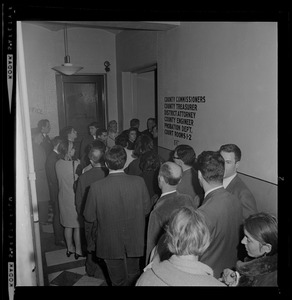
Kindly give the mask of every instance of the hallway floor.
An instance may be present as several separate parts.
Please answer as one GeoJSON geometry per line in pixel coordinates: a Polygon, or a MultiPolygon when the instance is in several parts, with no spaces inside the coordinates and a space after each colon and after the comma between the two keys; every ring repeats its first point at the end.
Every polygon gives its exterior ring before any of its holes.
{"type": "Polygon", "coordinates": [[[102,267],[99,265],[96,271],[94,277],[88,276],[85,269],[85,257],[81,257],[77,260],[75,260],[74,255],[67,257],[65,247],[55,245],[54,241],[53,226],[50,220],[49,223],[45,225],[40,225],[41,244],[43,265],[44,281],[44,286],[108,286],[102,267]]]}

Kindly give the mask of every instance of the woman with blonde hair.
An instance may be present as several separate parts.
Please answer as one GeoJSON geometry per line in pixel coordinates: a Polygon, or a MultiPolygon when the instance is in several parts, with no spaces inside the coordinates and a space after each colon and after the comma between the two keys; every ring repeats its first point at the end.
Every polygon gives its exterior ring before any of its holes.
{"type": "Polygon", "coordinates": [[[210,234],[203,215],[191,207],[185,206],[174,212],[170,219],[166,230],[166,234],[162,238],[168,250],[172,254],[169,259],[159,262],[154,259],[144,270],[146,271],[141,275],[136,284],[138,286],[225,286],[221,282],[214,278],[212,269],[198,260],[199,256],[203,254],[210,244],[210,234]]]}

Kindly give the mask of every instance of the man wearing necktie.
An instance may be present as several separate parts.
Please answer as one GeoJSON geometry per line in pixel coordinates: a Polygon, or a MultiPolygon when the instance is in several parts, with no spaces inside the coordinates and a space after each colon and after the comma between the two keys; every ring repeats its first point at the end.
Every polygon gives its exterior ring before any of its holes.
{"type": "Polygon", "coordinates": [[[38,128],[39,132],[41,132],[43,136],[44,137],[42,142],[41,145],[44,148],[46,155],[47,158],[48,156],[53,149],[54,148],[51,140],[49,136],[48,135],[50,131],[51,128],[50,123],[48,119],[43,119],[38,122],[38,128]]]}

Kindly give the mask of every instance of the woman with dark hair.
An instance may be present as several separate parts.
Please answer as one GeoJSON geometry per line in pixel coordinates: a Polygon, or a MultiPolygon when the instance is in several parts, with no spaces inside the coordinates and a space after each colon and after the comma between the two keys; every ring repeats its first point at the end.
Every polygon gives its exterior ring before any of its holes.
{"type": "Polygon", "coordinates": [[[244,222],[244,233],[245,235],[241,242],[245,246],[248,256],[244,261],[237,261],[235,270],[225,269],[221,280],[228,286],[277,286],[277,262],[278,226],[277,219],[270,214],[261,212],[256,214],[250,215],[244,222]]]}
{"type": "Polygon", "coordinates": [[[126,173],[130,175],[139,175],[143,172],[140,168],[140,160],[141,156],[147,152],[152,151],[153,151],[153,140],[149,136],[142,134],[137,139],[135,143],[135,147],[132,155],[137,158],[133,160],[125,170],[125,174],[126,173]]]}
{"type": "Polygon", "coordinates": [[[161,191],[158,184],[158,175],[160,167],[162,163],[162,161],[157,153],[153,151],[148,151],[142,155],[140,159],[140,163],[139,166],[141,170],[142,171],[140,175],[144,180],[148,189],[150,197],[151,198],[155,195],[157,195],[157,199],[160,195],[161,191]]]}
{"type": "Polygon", "coordinates": [[[56,163],[56,172],[58,180],[59,188],[59,192],[58,196],[60,212],[60,223],[64,228],[64,232],[67,249],[66,255],[69,257],[73,253],[77,260],[82,254],[80,231],[80,224],[75,204],[75,195],[73,187],[74,181],[77,180],[76,169],[79,164],[79,160],[76,161],[73,159],[75,151],[75,147],[71,148],[68,146],[70,145],[68,140],[62,140],[58,147],[58,151],[60,154],[60,159],[56,163]]]}

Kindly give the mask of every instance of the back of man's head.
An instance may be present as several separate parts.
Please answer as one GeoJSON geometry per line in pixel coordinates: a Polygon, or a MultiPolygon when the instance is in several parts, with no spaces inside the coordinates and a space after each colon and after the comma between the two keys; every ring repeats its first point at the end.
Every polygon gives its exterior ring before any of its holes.
{"type": "Polygon", "coordinates": [[[93,165],[94,166],[100,164],[101,160],[103,157],[104,153],[103,149],[96,147],[92,147],[88,155],[88,156],[90,160],[93,165]]]}
{"type": "Polygon", "coordinates": [[[172,162],[166,162],[162,164],[159,171],[159,176],[163,177],[164,181],[167,185],[173,186],[177,186],[180,181],[182,177],[182,168],[178,165],[172,162]]]}
{"type": "Polygon", "coordinates": [[[200,171],[205,181],[209,183],[216,183],[221,184],[223,183],[223,179],[225,168],[225,163],[224,159],[220,153],[221,152],[215,151],[204,151],[198,156],[197,161],[197,165],[198,171],[200,171]]]}
{"type": "Polygon", "coordinates": [[[183,144],[181,145],[179,145],[175,148],[174,153],[176,153],[176,155],[185,165],[189,166],[193,166],[194,163],[196,159],[196,154],[194,150],[191,146],[183,144]]]}
{"type": "Polygon", "coordinates": [[[118,145],[119,145],[125,148],[126,146],[127,148],[128,142],[128,136],[125,134],[122,134],[118,135],[115,139],[115,144],[118,145]]]}
{"type": "Polygon", "coordinates": [[[125,150],[122,146],[118,145],[115,145],[106,152],[105,156],[105,160],[107,167],[111,170],[118,170],[123,169],[127,158],[127,155],[125,150]]]}
{"type": "Polygon", "coordinates": [[[139,128],[140,123],[139,119],[133,118],[135,119],[131,119],[130,122],[130,127],[134,127],[139,128]]]}

